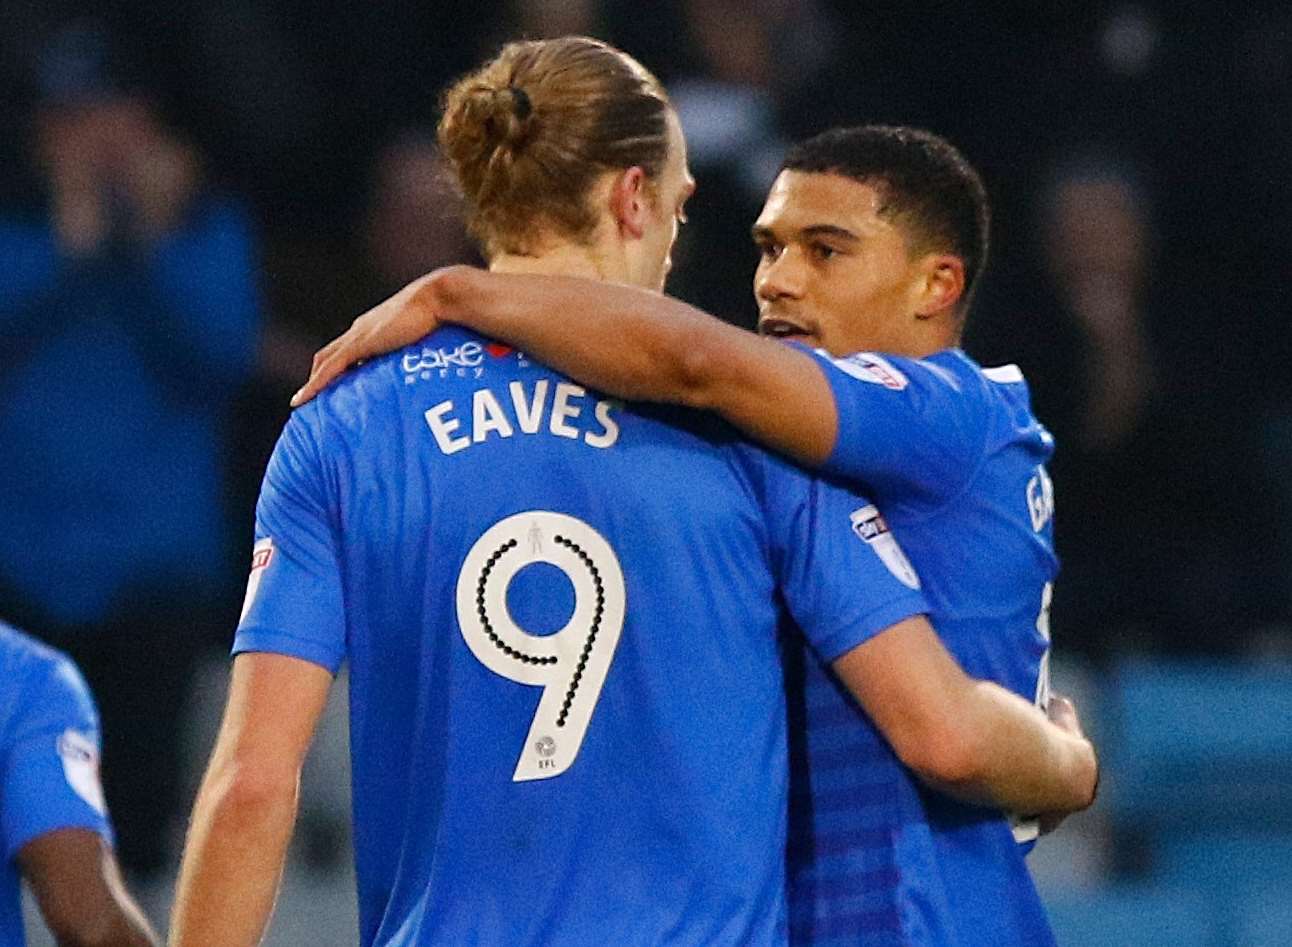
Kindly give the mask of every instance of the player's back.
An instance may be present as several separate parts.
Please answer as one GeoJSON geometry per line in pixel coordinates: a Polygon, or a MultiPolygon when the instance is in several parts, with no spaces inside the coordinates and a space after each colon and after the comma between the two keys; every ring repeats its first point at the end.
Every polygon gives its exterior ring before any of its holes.
{"type": "MultiPolygon", "coordinates": [[[[854,479],[871,460],[863,451],[892,448],[874,443],[884,434],[862,428],[882,410],[923,437],[955,445],[953,451],[913,452],[908,469],[894,469],[863,484],[883,509],[857,525],[877,546],[887,542],[890,528],[919,576],[940,637],[970,675],[996,681],[1032,701],[1045,686],[1049,591],[1057,566],[1052,540],[1053,493],[1044,468],[1053,440],[1031,414],[1026,384],[1015,368],[983,370],[959,351],[947,351],[923,360],[861,356],[834,362],[850,378],[830,376],[840,413],[840,442],[828,466],[831,472],[854,479]]],[[[925,788],[902,765],[862,711],[818,661],[806,660],[796,708],[805,722],[803,743],[795,746],[795,807],[791,817],[791,922],[799,943],[825,944],[1038,945],[1052,941],[1045,915],[1008,819],[997,811],[968,806],[925,788]]]]}
{"type": "MultiPolygon", "coordinates": [[[[670,424],[589,393],[524,357],[459,329],[444,329],[414,347],[364,366],[293,418],[266,477],[266,492],[293,459],[323,470],[317,501],[327,505],[342,578],[339,600],[320,590],[321,607],[344,611],[344,654],[349,662],[356,845],[362,944],[767,944],[784,939],[782,838],[787,772],[774,584],[757,492],[726,432],[698,416],[674,415],[670,424]]],[[[299,524],[267,523],[259,561],[289,554],[280,539],[299,524]]],[[[239,633],[241,650],[260,649],[254,613],[239,633]]],[[[318,654],[319,662],[334,667],[341,654],[318,654]]]]}

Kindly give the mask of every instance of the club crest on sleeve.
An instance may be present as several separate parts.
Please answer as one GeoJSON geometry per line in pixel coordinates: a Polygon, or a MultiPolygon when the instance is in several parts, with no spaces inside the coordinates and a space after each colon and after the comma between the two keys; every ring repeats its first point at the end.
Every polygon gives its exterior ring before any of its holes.
{"type": "Polygon", "coordinates": [[[910,589],[920,589],[920,578],[875,505],[869,505],[853,512],[850,517],[853,532],[873,550],[892,574],[910,589]]]}
{"type": "Polygon", "coordinates": [[[845,357],[832,359],[834,365],[847,374],[862,381],[883,386],[891,390],[898,391],[905,389],[909,383],[907,376],[883,357],[871,352],[860,352],[845,357]]]}
{"type": "Polygon", "coordinates": [[[275,549],[272,537],[265,537],[257,542],[253,548],[249,579],[239,620],[239,624],[245,619],[255,601],[262,578],[267,568],[274,558],[275,549]]]}
{"type": "Polygon", "coordinates": [[[60,735],[56,745],[66,780],[75,793],[88,805],[102,816],[106,816],[106,804],[99,777],[99,755],[97,747],[91,737],[70,727],[60,735]]]}

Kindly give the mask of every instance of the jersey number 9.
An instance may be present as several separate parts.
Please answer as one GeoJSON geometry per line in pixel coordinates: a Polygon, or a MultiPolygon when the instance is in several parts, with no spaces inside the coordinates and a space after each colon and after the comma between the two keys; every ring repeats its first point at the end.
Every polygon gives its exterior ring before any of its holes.
{"type": "Polygon", "coordinates": [[[457,581],[456,602],[460,631],[473,655],[491,671],[511,681],[544,688],[513,775],[513,781],[545,779],[560,775],[572,765],[581,747],[620,638],[625,617],[626,589],[619,561],[610,544],[586,522],[564,514],[543,511],[530,511],[506,517],[487,530],[469,550],[457,581]],[[575,589],[574,613],[559,631],[546,636],[532,635],[514,622],[506,603],[508,585],[523,567],[542,561],[562,570],[575,589]]]}

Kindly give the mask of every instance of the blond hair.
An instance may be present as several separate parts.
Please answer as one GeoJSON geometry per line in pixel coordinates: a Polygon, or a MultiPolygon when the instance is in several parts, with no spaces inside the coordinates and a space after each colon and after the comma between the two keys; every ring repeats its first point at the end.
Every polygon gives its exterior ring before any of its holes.
{"type": "Polygon", "coordinates": [[[487,254],[532,252],[539,235],[547,231],[583,243],[594,231],[598,216],[587,200],[590,187],[603,172],[641,166],[652,182],[662,173],[668,153],[667,96],[657,79],[630,56],[602,42],[584,37],[508,43],[494,59],[454,84],[445,92],[438,136],[443,151],[453,167],[467,203],[467,226],[482,243],[487,254]]]}

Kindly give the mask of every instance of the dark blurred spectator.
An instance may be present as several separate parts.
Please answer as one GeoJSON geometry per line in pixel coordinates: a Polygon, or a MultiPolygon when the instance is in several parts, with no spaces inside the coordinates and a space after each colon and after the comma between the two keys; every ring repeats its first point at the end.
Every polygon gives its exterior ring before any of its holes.
{"type": "Polygon", "coordinates": [[[1180,322],[1203,318],[1182,286],[1164,277],[1149,192],[1135,168],[1107,155],[1091,154],[1067,161],[1053,173],[1040,194],[1039,269],[1027,277],[1005,280],[1012,299],[998,297],[1000,283],[979,302],[986,325],[971,326],[972,351],[991,362],[1019,361],[1028,377],[1037,414],[1056,435],[1057,447],[1052,466],[1058,504],[1056,540],[1063,567],[1054,598],[1055,635],[1061,647],[1104,659],[1125,650],[1224,651],[1242,647],[1242,634],[1260,618],[1247,547],[1254,504],[1246,490],[1251,478],[1234,446],[1242,438],[1208,402],[1207,369],[1181,335],[1180,322]]]}
{"type": "Polygon", "coordinates": [[[687,211],[692,223],[683,231],[674,254],[676,266],[669,290],[732,321],[751,326],[755,317],[750,283],[756,258],[748,234],[788,144],[783,121],[798,91],[818,75],[834,51],[832,25],[822,6],[812,0],[682,0],[677,9],[684,40],[665,56],[669,91],[687,138],[689,163],[701,184],[687,211]]]}
{"type": "Polygon", "coordinates": [[[166,858],[171,816],[177,811],[176,722],[195,652],[231,629],[237,589],[230,566],[231,530],[224,499],[228,408],[254,366],[260,311],[255,283],[255,249],[246,212],[236,203],[207,190],[200,154],[164,121],[95,23],[79,23],[58,32],[38,60],[34,156],[46,190],[47,206],[39,218],[0,220],[0,437],[7,459],[0,509],[0,600],[6,611],[74,655],[101,701],[105,733],[104,781],[118,828],[122,863],[139,874],[160,871],[166,858]]]}
{"type": "Polygon", "coordinates": [[[374,302],[434,268],[456,263],[479,262],[479,255],[465,229],[460,198],[431,131],[408,130],[394,137],[376,156],[362,236],[374,302]]]}
{"type": "Polygon", "coordinates": [[[504,26],[507,31],[507,38],[546,39],[569,35],[583,35],[603,38],[602,4],[597,0],[510,0],[508,14],[504,19],[504,26]]]}

